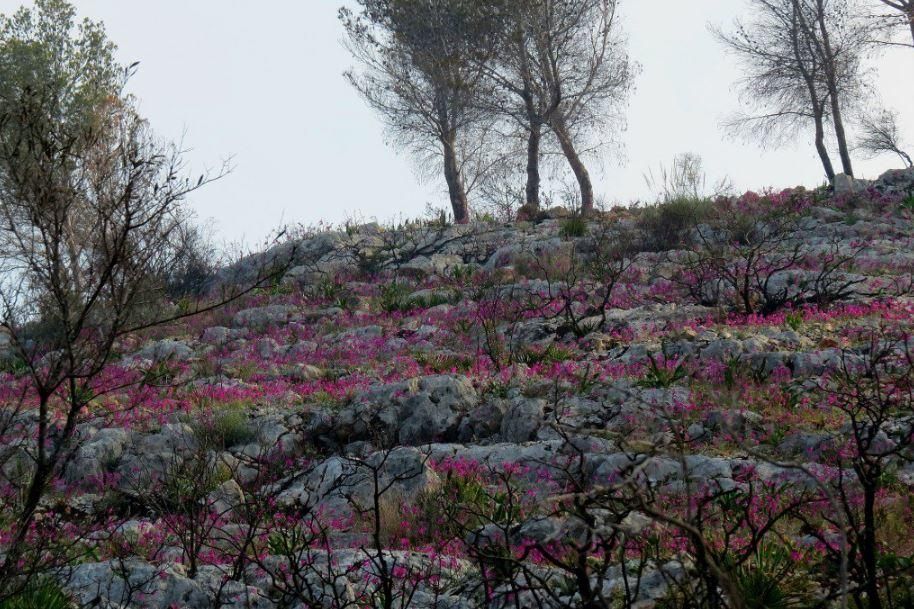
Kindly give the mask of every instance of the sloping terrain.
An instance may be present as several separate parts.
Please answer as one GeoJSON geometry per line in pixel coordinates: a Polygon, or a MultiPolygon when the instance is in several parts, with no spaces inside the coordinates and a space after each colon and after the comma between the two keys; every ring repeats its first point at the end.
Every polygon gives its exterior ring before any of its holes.
{"type": "MultiPolygon", "coordinates": [[[[107,607],[438,607],[783,606],[839,603],[842,589],[861,603],[876,589],[899,602],[912,586],[914,366],[909,335],[914,319],[914,215],[904,192],[872,189],[839,197],[801,190],[708,201],[675,201],[645,209],[616,209],[585,219],[554,209],[533,223],[445,226],[428,223],[396,228],[371,225],[311,234],[294,244],[297,263],[278,283],[232,306],[126,342],[100,382],[105,391],[79,429],[79,448],[43,509],[45,550],[72,554],[72,566],[52,574],[80,604],[107,607]]],[[[25,382],[8,366],[0,399],[15,400],[25,382]]],[[[4,460],[5,489],[28,460],[4,460]]],[[[4,454],[24,454],[28,439],[9,437],[4,454]]]]}

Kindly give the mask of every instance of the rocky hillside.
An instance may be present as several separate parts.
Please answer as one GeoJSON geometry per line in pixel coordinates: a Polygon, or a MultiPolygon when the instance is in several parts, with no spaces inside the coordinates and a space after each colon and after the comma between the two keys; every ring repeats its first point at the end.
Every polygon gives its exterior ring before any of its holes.
{"type": "MultiPolygon", "coordinates": [[[[676,201],[641,209],[615,209],[584,219],[557,208],[530,222],[511,224],[364,226],[317,232],[286,246],[297,262],[276,284],[228,307],[125,342],[99,382],[100,395],[78,430],[78,449],[42,510],[35,532],[35,550],[68,557],[68,565],[47,574],[77,605],[88,607],[212,608],[731,607],[839,606],[845,596],[857,607],[904,606],[912,601],[914,358],[909,334],[914,321],[914,174],[892,174],[890,183],[849,184],[842,194],[796,190],[709,201],[676,201]]],[[[4,437],[3,492],[12,493],[28,459],[28,435],[4,437]]],[[[0,385],[0,399],[10,403],[21,397],[27,378],[8,360],[0,385]]]]}

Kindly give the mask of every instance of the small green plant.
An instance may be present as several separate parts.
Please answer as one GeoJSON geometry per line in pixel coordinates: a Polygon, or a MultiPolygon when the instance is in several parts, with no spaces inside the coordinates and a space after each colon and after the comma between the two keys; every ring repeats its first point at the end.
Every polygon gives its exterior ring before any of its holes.
{"type": "Polygon", "coordinates": [[[543,348],[525,347],[516,357],[516,362],[532,365],[546,363],[555,363],[570,360],[573,355],[571,351],[554,343],[550,343],[547,347],[543,348]]]}
{"type": "Polygon", "coordinates": [[[206,357],[198,359],[192,364],[195,378],[205,378],[217,376],[222,372],[222,366],[215,360],[206,357]]]}
{"type": "Polygon", "coordinates": [[[773,448],[777,448],[787,438],[787,428],[782,425],[776,425],[771,430],[764,438],[764,442],[773,448]]]}
{"type": "Polygon", "coordinates": [[[560,233],[562,237],[567,239],[572,238],[579,238],[585,236],[587,232],[587,220],[581,215],[575,214],[562,221],[560,229],[560,233]]]}
{"type": "Polygon", "coordinates": [[[235,377],[245,382],[250,381],[254,375],[258,373],[260,369],[258,362],[250,360],[246,360],[237,364],[234,369],[233,373],[235,377]]]}
{"type": "Polygon", "coordinates": [[[745,371],[746,366],[739,355],[726,358],[723,378],[725,387],[729,390],[733,390],[736,386],[738,379],[742,376],[745,371]]]}
{"type": "Polygon", "coordinates": [[[440,486],[425,492],[418,497],[417,503],[422,519],[440,528],[444,527],[446,536],[454,536],[488,522],[505,523],[515,521],[520,515],[520,508],[516,501],[512,501],[507,491],[489,489],[477,478],[448,472],[440,486]]]}
{"type": "Polygon", "coordinates": [[[596,370],[592,370],[592,366],[591,362],[588,362],[586,368],[581,372],[576,373],[578,381],[577,384],[577,390],[579,394],[587,394],[600,383],[600,373],[596,370]]]}
{"type": "Polygon", "coordinates": [[[803,312],[797,311],[787,313],[785,319],[785,323],[794,331],[798,331],[802,327],[804,320],[803,312]]]}
{"type": "Polygon", "coordinates": [[[900,202],[900,207],[914,213],[914,192],[913,194],[908,195],[905,199],[900,202]]]}
{"type": "Polygon", "coordinates": [[[469,283],[473,278],[475,271],[471,266],[465,265],[455,265],[450,269],[451,279],[455,282],[461,285],[469,283]]]}
{"type": "Polygon", "coordinates": [[[268,537],[267,544],[270,554],[278,556],[299,556],[301,552],[307,549],[314,540],[314,534],[305,526],[301,525],[297,526],[285,527],[280,531],[271,532],[268,537]]]}
{"type": "Polygon", "coordinates": [[[21,376],[29,372],[29,368],[27,362],[18,357],[7,357],[0,359],[0,373],[7,373],[17,377],[21,376]]]}
{"type": "Polygon", "coordinates": [[[333,306],[347,311],[353,309],[357,303],[357,298],[349,289],[345,282],[333,275],[323,275],[311,288],[309,292],[310,297],[314,298],[327,303],[333,306]]]}
{"type": "Polygon", "coordinates": [[[809,587],[797,565],[791,558],[787,550],[779,545],[769,543],[760,545],[751,560],[736,569],[735,576],[737,587],[740,591],[746,609],[786,609],[805,606],[808,600],[807,593],[809,587]]]}
{"type": "Polygon", "coordinates": [[[157,496],[155,500],[158,508],[168,513],[187,514],[199,509],[208,495],[232,478],[230,467],[220,460],[213,460],[198,454],[183,462],[172,464],[166,471],[160,482],[152,487],[157,496]]]}
{"type": "Polygon", "coordinates": [[[653,355],[648,354],[648,367],[643,378],[637,381],[637,386],[644,388],[670,388],[688,376],[688,371],[684,361],[676,362],[674,366],[667,362],[660,363],[653,355]]]}
{"type": "Polygon", "coordinates": [[[239,405],[231,405],[218,408],[191,422],[190,424],[198,440],[208,447],[217,450],[222,450],[250,443],[256,437],[256,433],[243,406],[239,405]]]}
{"type": "Polygon", "coordinates": [[[171,361],[165,360],[161,360],[156,362],[150,367],[143,372],[142,385],[149,387],[164,387],[172,384],[177,374],[176,370],[171,361]]]}
{"type": "Polygon", "coordinates": [[[445,353],[421,351],[414,353],[413,357],[419,366],[425,366],[439,373],[446,373],[453,370],[466,371],[470,369],[475,362],[475,358],[468,356],[450,352],[445,353]]]}
{"type": "Polygon", "coordinates": [[[407,297],[412,293],[412,289],[408,284],[397,281],[393,281],[380,286],[377,298],[378,307],[383,311],[387,313],[407,310],[410,306],[408,302],[407,297]]]}
{"type": "Polygon", "coordinates": [[[74,605],[57,584],[49,579],[43,578],[32,582],[21,592],[1,602],[0,609],[71,609],[74,605]]]}
{"type": "Polygon", "coordinates": [[[312,287],[311,292],[313,296],[328,301],[333,301],[339,297],[345,290],[344,284],[331,275],[323,275],[312,287]]]}
{"type": "Polygon", "coordinates": [[[445,208],[436,209],[429,206],[426,210],[426,218],[419,223],[429,228],[433,228],[444,229],[451,225],[450,216],[445,208]]]}
{"type": "Polygon", "coordinates": [[[504,399],[508,398],[511,386],[509,382],[504,382],[497,380],[492,380],[483,392],[494,397],[504,399]]]}
{"type": "Polygon", "coordinates": [[[458,292],[446,290],[438,290],[424,295],[413,295],[406,298],[402,308],[409,310],[415,308],[430,308],[444,304],[456,304],[459,300],[460,296],[458,292]]]}
{"type": "Polygon", "coordinates": [[[474,325],[472,321],[466,318],[462,318],[455,321],[453,325],[453,329],[456,334],[468,334],[473,329],[474,325]]]}

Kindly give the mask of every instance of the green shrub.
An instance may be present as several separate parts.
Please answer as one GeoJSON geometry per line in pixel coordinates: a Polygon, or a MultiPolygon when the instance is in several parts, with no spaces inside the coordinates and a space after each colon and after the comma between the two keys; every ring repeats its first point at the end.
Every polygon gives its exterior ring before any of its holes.
{"type": "Polygon", "coordinates": [[[470,369],[475,362],[475,358],[470,356],[451,352],[429,352],[419,351],[413,354],[414,361],[421,366],[425,366],[430,368],[438,373],[446,373],[455,370],[466,371],[470,369]]]}
{"type": "Polygon", "coordinates": [[[20,377],[28,373],[29,369],[28,363],[18,357],[12,356],[14,357],[4,357],[0,358],[0,373],[8,373],[16,377],[20,377]]]}
{"type": "Polygon", "coordinates": [[[582,215],[575,214],[562,221],[560,229],[561,236],[565,238],[579,238],[585,236],[587,232],[587,221],[582,215]]]}
{"type": "Polygon", "coordinates": [[[249,443],[255,439],[256,433],[252,427],[245,408],[239,405],[231,405],[212,410],[201,417],[190,422],[191,427],[198,440],[209,448],[216,450],[224,450],[249,443]]]}
{"type": "Polygon", "coordinates": [[[798,331],[802,326],[804,319],[802,312],[796,311],[787,314],[785,318],[785,323],[794,331],[798,331]]]}
{"type": "Polygon", "coordinates": [[[809,582],[805,578],[795,562],[790,557],[786,549],[769,543],[760,546],[750,561],[736,570],[736,584],[741,593],[744,606],[748,609],[785,609],[803,607],[808,603],[809,582]]]}
{"type": "Polygon", "coordinates": [[[713,209],[713,203],[708,199],[678,198],[642,208],[637,224],[643,234],[644,242],[643,246],[646,251],[664,251],[676,248],[682,244],[688,232],[711,217],[713,209]]]}
{"type": "Polygon", "coordinates": [[[909,211],[914,212],[914,194],[911,194],[904,199],[900,204],[901,207],[909,211]]]}
{"type": "Polygon", "coordinates": [[[670,367],[657,361],[653,355],[649,355],[649,365],[644,377],[637,381],[636,385],[642,388],[669,388],[688,376],[688,372],[684,361],[677,363],[675,367],[670,367]]]}
{"type": "Polygon", "coordinates": [[[451,290],[436,290],[427,294],[418,296],[414,295],[407,297],[405,307],[407,310],[415,308],[430,308],[444,304],[456,304],[460,299],[460,295],[457,291],[451,290]]]}
{"type": "Polygon", "coordinates": [[[46,578],[31,582],[26,589],[14,596],[0,602],[0,609],[69,609],[74,606],[72,602],[55,582],[46,578]]]}
{"type": "Polygon", "coordinates": [[[412,287],[405,283],[396,281],[393,281],[380,286],[377,300],[379,308],[383,311],[388,313],[407,310],[409,306],[407,298],[412,292],[412,287]]]}
{"type": "Polygon", "coordinates": [[[569,349],[559,346],[554,343],[550,343],[547,347],[541,348],[525,347],[518,355],[516,359],[520,363],[531,365],[542,363],[554,363],[566,361],[572,358],[573,354],[569,349]]]}
{"type": "Polygon", "coordinates": [[[468,530],[472,530],[488,522],[503,523],[515,521],[520,515],[519,506],[511,500],[506,492],[499,490],[490,490],[479,480],[448,473],[439,486],[431,490],[423,491],[418,497],[416,503],[421,520],[435,527],[446,538],[456,537],[468,530]]]}

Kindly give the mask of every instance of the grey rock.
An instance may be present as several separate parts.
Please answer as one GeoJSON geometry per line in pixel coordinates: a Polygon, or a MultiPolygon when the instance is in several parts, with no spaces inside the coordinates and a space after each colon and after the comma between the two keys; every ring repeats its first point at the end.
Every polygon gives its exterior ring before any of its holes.
{"type": "Polygon", "coordinates": [[[73,568],[67,579],[63,582],[65,590],[75,597],[80,606],[98,606],[114,609],[133,607],[145,609],[171,609],[176,606],[197,609],[208,609],[213,606],[211,600],[201,586],[186,577],[183,568],[176,566],[157,567],[138,559],[128,559],[125,564],[126,572],[122,575],[118,570],[118,565],[110,562],[81,564],[73,568]]]}
{"type": "Polygon", "coordinates": [[[169,469],[178,466],[197,449],[197,441],[190,426],[186,424],[165,424],[159,432],[146,434],[134,433],[128,446],[116,469],[118,476],[118,489],[129,495],[139,495],[147,489],[150,480],[161,479],[169,469]]]}
{"type": "Polygon", "coordinates": [[[232,321],[233,326],[242,328],[263,329],[271,325],[286,323],[290,321],[296,310],[295,306],[287,305],[270,305],[266,306],[242,310],[235,314],[232,321]]]}
{"type": "Polygon", "coordinates": [[[344,331],[337,336],[337,339],[342,341],[349,340],[363,340],[382,337],[384,333],[382,327],[377,325],[370,325],[366,326],[358,327],[344,331]]]}
{"type": "Polygon", "coordinates": [[[505,413],[501,424],[500,435],[503,440],[508,442],[523,443],[534,439],[543,422],[545,401],[541,399],[518,398],[514,400],[505,413]]]}
{"type": "Polygon", "coordinates": [[[255,349],[259,357],[266,360],[271,359],[281,353],[284,349],[272,338],[266,337],[257,340],[255,344],[255,349]]]}
{"type": "Polygon", "coordinates": [[[236,331],[222,326],[216,326],[205,329],[200,340],[204,343],[212,345],[221,346],[225,345],[231,340],[236,337],[236,331]]]}
{"type": "Polygon", "coordinates": [[[125,429],[119,428],[105,428],[97,432],[87,441],[79,446],[73,459],[66,468],[66,479],[72,482],[86,482],[106,471],[121,458],[130,439],[129,433],[125,429]]]}
{"type": "Polygon", "coordinates": [[[355,505],[361,508],[367,508],[375,492],[373,472],[378,471],[378,491],[383,490],[386,497],[404,502],[412,501],[423,491],[438,484],[440,479],[430,465],[430,460],[427,454],[414,448],[400,447],[392,450],[375,452],[365,458],[336,456],[328,458],[277,496],[277,504],[282,505],[315,505],[331,513],[349,514],[355,505]]]}
{"type": "Polygon", "coordinates": [[[763,419],[761,415],[747,410],[717,410],[709,413],[705,420],[705,424],[710,430],[743,436],[761,423],[763,419]]]}
{"type": "Polygon", "coordinates": [[[856,179],[843,173],[838,173],[834,178],[832,183],[834,194],[838,196],[854,194],[865,191],[869,184],[864,181],[856,179]]]}
{"type": "Polygon", "coordinates": [[[879,191],[886,194],[907,194],[914,193],[914,168],[907,168],[905,169],[899,169],[889,170],[882,174],[874,183],[874,188],[879,191]]]}
{"type": "Polygon", "coordinates": [[[452,269],[463,265],[463,257],[456,255],[434,254],[429,257],[423,256],[416,257],[404,264],[398,269],[401,274],[421,278],[433,275],[445,275],[452,269]]]}
{"type": "Polygon", "coordinates": [[[61,581],[65,590],[73,596],[80,606],[110,609],[172,609],[176,607],[195,609],[271,609],[275,606],[261,590],[229,579],[226,575],[209,566],[202,566],[195,580],[188,578],[182,566],[177,564],[158,567],[137,559],[127,559],[122,565],[114,562],[87,563],[76,566],[62,576],[61,581]]]}
{"type": "Polygon", "coordinates": [[[457,441],[462,442],[473,442],[492,437],[500,431],[507,404],[504,400],[492,400],[482,404],[463,417],[459,427],[457,441]]]}
{"type": "Polygon", "coordinates": [[[212,491],[207,497],[207,502],[210,506],[213,512],[224,518],[228,517],[235,509],[244,504],[245,498],[244,492],[236,480],[230,479],[223,483],[217,488],[212,491]]]}
{"type": "Polygon", "coordinates": [[[194,351],[185,342],[172,339],[164,339],[148,345],[139,351],[136,356],[142,359],[146,359],[156,361],[185,361],[193,357],[194,351]]]}
{"type": "Polygon", "coordinates": [[[356,397],[352,404],[343,409],[329,421],[330,428],[321,426],[314,429],[319,433],[331,433],[348,442],[361,439],[370,440],[380,434],[390,443],[413,446],[429,442],[456,439],[461,418],[478,404],[478,397],[470,381],[464,376],[438,375],[418,378],[396,384],[376,386],[356,397]]]}

